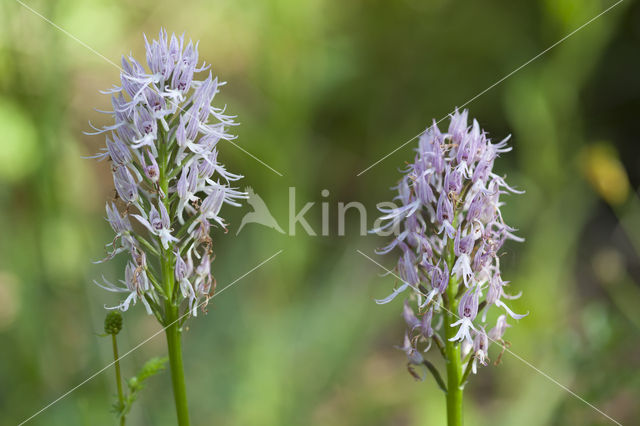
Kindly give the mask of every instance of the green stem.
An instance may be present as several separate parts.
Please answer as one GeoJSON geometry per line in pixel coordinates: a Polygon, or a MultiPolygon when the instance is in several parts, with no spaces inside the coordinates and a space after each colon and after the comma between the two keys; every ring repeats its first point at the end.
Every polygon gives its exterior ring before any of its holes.
{"type": "MultiPolygon", "coordinates": [[[[120,408],[124,408],[124,395],[122,385],[120,364],[117,343],[116,334],[112,334],[112,339],[113,353],[115,365],[116,385],[117,385],[118,399],[120,406],[120,408]]],[[[120,425],[123,426],[125,425],[125,417],[124,412],[120,418],[120,425]]]]}
{"type": "MultiPolygon", "coordinates": [[[[452,342],[450,339],[454,337],[456,333],[456,329],[450,325],[457,320],[455,313],[457,312],[459,300],[456,297],[458,290],[458,283],[453,274],[451,274],[446,292],[447,296],[446,301],[446,312],[444,313],[445,347],[447,374],[447,393],[446,397],[447,409],[447,422],[448,426],[463,426],[462,411],[463,389],[461,385],[462,371],[461,348],[459,342],[452,342]]],[[[449,243],[448,267],[451,272],[455,258],[453,250],[453,245],[449,243]]]]}
{"type": "Polygon", "coordinates": [[[189,426],[189,417],[183,366],[181,344],[181,337],[180,326],[178,322],[178,308],[167,302],[166,305],[167,310],[166,314],[168,326],[165,331],[167,340],[169,358],[173,388],[174,397],[179,426],[189,426]]]}
{"type": "Polygon", "coordinates": [[[181,335],[179,319],[179,307],[174,305],[172,296],[175,283],[171,250],[163,250],[161,258],[161,263],[165,294],[167,295],[165,302],[165,331],[167,342],[174,397],[179,426],[189,426],[189,417],[182,357],[181,340],[181,335]]]}
{"type": "MultiPolygon", "coordinates": [[[[175,303],[173,298],[175,284],[174,275],[174,266],[173,244],[170,244],[167,250],[161,248],[160,259],[165,296],[165,331],[167,342],[174,398],[179,426],[190,426],[188,409],[181,344],[181,333],[179,313],[179,306],[175,303]]],[[[160,129],[159,164],[159,187],[166,196],[161,200],[171,217],[171,212],[168,189],[170,178],[167,173],[168,163],[166,133],[160,129]]]]}
{"type": "MultiPolygon", "coordinates": [[[[449,339],[455,335],[455,328],[450,326],[454,321],[453,315],[447,312],[444,316],[444,323],[446,339],[445,344],[445,351],[447,358],[447,395],[446,397],[448,426],[462,426],[462,400],[463,392],[460,385],[461,377],[461,361],[460,344],[456,342],[451,342],[449,339]]],[[[452,307],[457,304],[457,300],[453,299],[452,307]]]]}

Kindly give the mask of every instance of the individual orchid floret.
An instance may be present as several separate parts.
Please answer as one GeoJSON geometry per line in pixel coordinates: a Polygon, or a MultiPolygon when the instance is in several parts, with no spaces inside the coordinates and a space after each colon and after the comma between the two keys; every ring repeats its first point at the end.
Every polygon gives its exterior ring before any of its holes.
{"type": "Polygon", "coordinates": [[[123,311],[128,310],[130,305],[135,305],[138,299],[140,299],[148,313],[152,313],[149,303],[145,298],[145,294],[149,289],[149,283],[145,272],[132,262],[129,262],[125,269],[125,280],[120,281],[123,286],[118,286],[111,283],[107,280],[103,278],[104,284],[101,284],[96,281],[93,282],[100,287],[108,291],[113,292],[129,293],[127,297],[118,305],[111,307],[104,306],[107,309],[119,309],[123,311]]]}
{"type": "Polygon", "coordinates": [[[462,277],[465,285],[468,287],[473,275],[470,256],[474,246],[474,234],[473,232],[461,238],[462,231],[459,227],[456,233],[454,244],[454,253],[457,257],[457,260],[452,270],[452,274],[458,278],[462,277]]]}
{"type": "Polygon", "coordinates": [[[112,258],[117,254],[123,251],[130,251],[137,245],[133,237],[131,224],[127,215],[121,215],[118,210],[114,202],[110,203],[106,203],[105,207],[107,215],[107,220],[115,233],[115,236],[112,242],[106,245],[107,248],[112,247],[106,258],[95,262],[96,263],[101,263],[112,258]]]}
{"type": "Polygon", "coordinates": [[[189,257],[189,262],[186,262],[178,252],[175,253],[176,259],[174,270],[175,278],[179,285],[183,297],[189,301],[189,305],[192,305],[196,297],[194,289],[189,279],[193,273],[193,263],[189,257]]]}
{"type": "Polygon", "coordinates": [[[215,292],[215,282],[211,274],[210,266],[211,262],[208,253],[205,253],[201,260],[200,264],[196,267],[195,272],[194,288],[195,296],[194,300],[192,302],[192,311],[194,316],[197,316],[197,309],[200,305],[200,300],[205,299],[205,306],[212,290],[212,284],[215,292]]]}
{"type": "Polygon", "coordinates": [[[138,189],[138,184],[131,173],[128,167],[122,166],[116,166],[113,170],[113,175],[114,185],[118,195],[124,201],[128,203],[134,203],[138,201],[139,194],[138,189]]]}
{"type": "Polygon", "coordinates": [[[406,323],[409,330],[413,331],[415,328],[420,327],[421,323],[416,316],[412,308],[409,306],[408,301],[405,300],[404,304],[403,313],[403,317],[406,323]]]}
{"type": "Polygon", "coordinates": [[[489,338],[493,341],[500,341],[503,337],[505,332],[508,327],[511,327],[507,322],[506,314],[505,316],[504,314],[499,316],[496,322],[496,326],[491,329],[488,334],[489,338]]]}
{"type": "Polygon", "coordinates": [[[158,182],[159,178],[159,173],[160,173],[158,164],[156,158],[147,150],[147,155],[149,162],[148,166],[144,160],[144,156],[145,155],[141,156],[142,164],[145,175],[150,181],[154,183],[154,184],[158,182]]]}
{"type": "Polygon", "coordinates": [[[434,312],[432,307],[424,313],[422,318],[420,322],[421,335],[430,342],[429,340],[435,333],[432,327],[432,320],[434,312]]]}
{"type": "Polygon", "coordinates": [[[458,314],[459,320],[450,325],[453,327],[459,326],[457,334],[453,337],[449,339],[451,341],[466,340],[470,342],[472,339],[470,334],[470,330],[475,330],[473,323],[473,321],[476,317],[478,312],[478,291],[477,290],[470,290],[464,293],[461,298],[458,307],[458,314]]]}
{"type": "Polygon", "coordinates": [[[504,288],[508,283],[503,282],[499,273],[496,273],[490,280],[486,298],[486,302],[488,306],[494,305],[504,309],[511,318],[516,319],[521,319],[527,316],[529,314],[515,314],[500,298],[513,299],[520,297],[520,295],[512,296],[505,294],[504,288]]]}
{"type": "Polygon", "coordinates": [[[477,362],[484,366],[488,365],[487,364],[488,356],[488,350],[489,344],[488,337],[484,330],[479,330],[476,334],[473,341],[473,351],[472,370],[473,374],[477,374],[477,362]]]}
{"type": "Polygon", "coordinates": [[[179,179],[177,183],[176,191],[178,195],[179,200],[176,213],[179,221],[182,225],[184,223],[183,212],[186,207],[193,212],[195,210],[189,205],[198,199],[195,194],[198,192],[198,170],[192,166],[188,166],[183,168],[179,179]]]}
{"type": "Polygon", "coordinates": [[[440,225],[438,232],[440,235],[444,230],[444,240],[446,241],[446,237],[453,238],[456,232],[455,228],[452,223],[453,223],[453,207],[448,195],[443,192],[440,196],[436,208],[436,215],[437,221],[440,225]]]}
{"type": "Polygon", "coordinates": [[[177,242],[180,240],[171,234],[172,230],[170,227],[170,219],[164,203],[159,203],[159,213],[153,204],[151,206],[148,220],[140,215],[131,215],[135,218],[149,230],[153,234],[157,236],[160,240],[162,247],[167,251],[170,242],[177,242]]]}
{"type": "Polygon", "coordinates": [[[111,204],[107,203],[106,205],[107,219],[112,228],[117,235],[117,236],[121,236],[125,233],[132,231],[131,223],[126,215],[121,215],[118,211],[113,201],[111,204]]]}
{"type": "Polygon", "coordinates": [[[415,365],[419,365],[423,363],[424,359],[421,353],[413,346],[408,334],[406,332],[404,338],[403,346],[398,348],[404,351],[408,359],[409,363],[415,365]]]}
{"type": "Polygon", "coordinates": [[[130,151],[126,145],[117,135],[113,135],[113,139],[112,140],[107,137],[106,141],[107,149],[104,156],[110,158],[114,164],[121,166],[126,166],[132,162],[132,157],[130,151]]]}

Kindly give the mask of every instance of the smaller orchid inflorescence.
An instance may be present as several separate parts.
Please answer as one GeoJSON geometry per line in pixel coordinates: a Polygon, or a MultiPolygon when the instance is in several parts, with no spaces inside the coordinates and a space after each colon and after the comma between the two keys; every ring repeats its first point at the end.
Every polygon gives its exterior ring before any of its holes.
{"type": "MultiPolygon", "coordinates": [[[[435,122],[421,135],[415,160],[403,170],[404,175],[397,186],[399,208],[382,208],[384,226],[372,232],[396,228],[396,236],[390,244],[378,250],[377,254],[386,254],[397,248],[400,253],[396,271],[402,282],[389,296],[376,302],[384,305],[407,291],[411,294],[405,301],[403,315],[408,328],[402,348],[408,356],[410,366],[425,364],[433,373],[433,365],[422,356],[435,342],[443,355],[459,367],[466,362],[465,379],[469,369],[475,373],[478,364],[487,365],[489,342],[499,342],[504,347],[503,335],[508,326],[507,316],[518,320],[526,315],[516,314],[505,304],[505,300],[517,298],[504,292],[508,283],[501,277],[499,252],[506,240],[524,241],[514,235],[515,229],[505,224],[500,209],[500,195],[507,193],[519,193],[492,171],[495,159],[502,153],[510,151],[506,140],[493,144],[476,120],[468,126],[468,110],[456,111],[451,117],[448,132],[442,133],[435,122]],[[487,311],[492,305],[504,311],[493,328],[487,331],[487,311]]],[[[458,387],[464,384],[459,370],[456,379],[458,387]]]]}
{"type": "Polygon", "coordinates": [[[236,138],[226,130],[236,124],[233,116],[226,115],[224,109],[212,106],[212,101],[223,84],[209,72],[202,80],[195,79],[197,74],[208,69],[204,64],[199,66],[197,44],[161,30],[158,39],[148,42],[145,37],[148,71],[132,57],[122,58],[121,84],[103,93],[111,95],[113,111],[104,111],[113,116],[115,123],[97,130],[92,134],[106,133],[106,147],[94,158],[110,160],[117,200],[106,203],[107,220],[115,232],[106,261],[122,251],[130,256],[120,285],[106,281],[97,284],[108,291],[126,293],[126,298],[114,308],[125,310],[139,301],[164,324],[168,321],[165,315],[168,306],[185,306],[185,311],[195,316],[199,306],[204,306],[215,290],[215,280],[211,275],[212,241],[209,235],[212,224],[226,229],[225,221],[219,215],[224,203],[236,206],[245,195],[230,185],[243,176],[230,173],[218,160],[217,142],[236,138]]]}

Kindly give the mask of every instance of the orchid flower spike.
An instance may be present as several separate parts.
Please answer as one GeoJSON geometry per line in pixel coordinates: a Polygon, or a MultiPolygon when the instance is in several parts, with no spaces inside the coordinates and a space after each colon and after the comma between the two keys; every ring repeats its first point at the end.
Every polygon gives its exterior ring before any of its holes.
{"type": "Polygon", "coordinates": [[[212,241],[208,234],[211,226],[227,227],[221,211],[224,204],[236,206],[248,196],[232,185],[243,176],[231,173],[219,162],[218,141],[236,139],[228,130],[237,125],[235,118],[212,104],[223,83],[213,76],[205,64],[199,65],[197,43],[185,42],[184,36],[169,35],[161,29],[158,40],[146,41],[146,67],[132,57],[123,57],[119,84],[102,93],[111,95],[113,110],[105,112],[113,118],[113,123],[96,130],[95,134],[106,134],[106,145],[94,158],[110,160],[117,198],[106,205],[107,219],[116,235],[107,247],[108,253],[103,262],[123,252],[129,256],[123,280],[112,283],[106,280],[98,285],[111,292],[124,293],[126,297],[113,307],[125,311],[140,301],[149,314],[154,314],[162,321],[167,306],[177,306],[187,313],[196,316],[198,307],[204,304],[215,288],[210,265],[213,259],[212,241]],[[194,267],[193,256],[200,263],[194,267]]]}
{"type": "Polygon", "coordinates": [[[371,232],[395,230],[393,240],[376,252],[382,256],[397,250],[395,274],[401,281],[387,297],[375,301],[379,304],[391,303],[400,293],[405,300],[402,312],[407,328],[403,349],[413,364],[420,359],[415,354],[428,350],[435,341],[444,354],[446,346],[462,346],[463,350],[457,352],[457,363],[470,362],[474,373],[479,365],[486,365],[489,344],[496,341],[503,345],[502,337],[508,327],[507,316],[517,321],[527,315],[514,312],[506,303],[520,296],[507,293],[508,282],[502,280],[499,260],[500,250],[507,240],[524,241],[515,235],[515,229],[505,223],[501,211],[502,195],[520,192],[507,185],[505,178],[493,172],[495,159],[502,153],[508,152],[507,139],[494,144],[476,120],[470,121],[468,110],[452,113],[447,131],[441,131],[435,122],[421,134],[413,162],[405,167],[399,183],[393,189],[397,190],[396,207],[381,209],[381,226],[371,232]],[[491,308],[501,314],[495,327],[487,327],[487,311],[491,308]]]}

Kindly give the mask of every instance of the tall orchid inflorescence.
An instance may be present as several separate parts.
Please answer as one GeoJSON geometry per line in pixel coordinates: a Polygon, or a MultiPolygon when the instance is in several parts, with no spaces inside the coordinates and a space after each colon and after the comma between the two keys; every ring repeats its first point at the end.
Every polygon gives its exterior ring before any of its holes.
{"type": "Polygon", "coordinates": [[[222,84],[209,72],[202,80],[195,77],[210,67],[198,64],[198,45],[161,30],[158,39],[149,43],[145,37],[148,71],[132,57],[123,58],[119,85],[103,93],[111,95],[114,123],[96,131],[107,135],[105,148],[96,158],[110,160],[116,194],[119,202],[111,201],[106,204],[107,219],[115,233],[106,261],[119,253],[126,253],[129,259],[119,285],[105,280],[97,285],[111,292],[125,293],[126,297],[115,308],[125,311],[138,301],[166,327],[170,358],[180,424],[188,424],[183,378],[176,379],[176,370],[182,370],[179,342],[180,325],[188,315],[196,316],[199,307],[204,307],[215,290],[215,280],[210,272],[213,256],[210,229],[212,225],[222,227],[226,231],[226,224],[220,213],[223,203],[238,206],[238,200],[248,196],[232,187],[232,182],[243,177],[229,172],[218,160],[217,142],[236,138],[228,132],[228,127],[236,125],[233,116],[226,115],[224,110],[211,105],[222,84]]]}
{"type": "Polygon", "coordinates": [[[502,153],[510,151],[506,140],[493,144],[475,119],[469,127],[467,110],[457,111],[451,116],[448,132],[442,133],[435,122],[421,136],[414,162],[407,166],[397,188],[400,207],[383,209],[385,225],[378,230],[396,227],[396,235],[391,243],[379,250],[377,254],[385,254],[397,249],[400,253],[396,270],[403,282],[387,297],[376,302],[381,304],[388,303],[399,295],[411,293],[404,305],[403,315],[408,327],[402,348],[408,356],[410,365],[425,364],[436,375],[435,369],[423,356],[434,341],[447,360],[450,394],[463,385],[470,368],[474,373],[478,364],[487,364],[489,341],[504,343],[502,337],[508,325],[506,315],[518,320],[524,316],[516,314],[504,302],[513,297],[504,292],[507,284],[501,277],[499,251],[507,239],[522,241],[504,221],[500,211],[502,194],[518,192],[492,171],[495,159],[502,153]],[[487,332],[487,310],[493,305],[507,313],[498,317],[496,325],[487,332]],[[464,362],[468,367],[463,376],[461,367],[464,362]]]}
{"type": "Polygon", "coordinates": [[[127,297],[116,307],[124,311],[140,300],[149,314],[154,313],[162,320],[162,304],[167,300],[178,307],[184,299],[192,314],[197,316],[197,307],[205,302],[215,289],[215,281],[211,276],[212,242],[209,233],[212,223],[226,229],[225,221],[219,216],[223,203],[238,206],[237,200],[247,195],[231,187],[231,183],[243,177],[230,173],[218,160],[217,144],[221,140],[235,139],[226,128],[236,125],[233,118],[211,104],[222,83],[210,73],[202,80],[195,79],[196,74],[210,68],[204,65],[198,66],[198,48],[190,41],[185,45],[184,37],[170,36],[161,30],[158,39],[149,43],[145,36],[148,71],[132,57],[122,59],[121,85],[104,92],[112,96],[114,124],[97,130],[97,133],[107,133],[106,146],[97,158],[111,160],[114,185],[121,209],[113,200],[106,205],[107,219],[116,234],[105,261],[124,251],[130,256],[121,285],[115,285],[106,280],[100,286],[110,291],[126,293],[127,297]],[[159,272],[152,267],[151,258],[164,265],[159,272]],[[175,279],[170,281],[164,274],[172,274],[175,279]],[[167,281],[177,283],[167,287],[167,281]]]}

